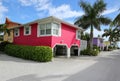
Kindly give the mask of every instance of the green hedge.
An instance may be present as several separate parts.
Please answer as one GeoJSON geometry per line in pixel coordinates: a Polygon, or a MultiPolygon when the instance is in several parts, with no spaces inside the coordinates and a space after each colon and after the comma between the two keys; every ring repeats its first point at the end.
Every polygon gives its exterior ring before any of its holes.
{"type": "Polygon", "coordinates": [[[6,45],[11,44],[13,44],[7,41],[4,41],[0,43],[0,51],[4,51],[6,45]]]}
{"type": "Polygon", "coordinates": [[[27,46],[13,45],[7,45],[5,48],[5,53],[11,56],[17,57],[25,59],[32,60],[36,61],[43,62],[51,61],[53,56],[52,55],[52,49],[50,47],[44,46],[27,46]]]}
{"type": "Polygon", "coordinates": [[[87,48],[87,49],[81,51],[80,54],[81,55],[86,55],[93,56],[97,56],[99,54],[99,50],[96,49],[92,50],[91,50],[87,48]]]}

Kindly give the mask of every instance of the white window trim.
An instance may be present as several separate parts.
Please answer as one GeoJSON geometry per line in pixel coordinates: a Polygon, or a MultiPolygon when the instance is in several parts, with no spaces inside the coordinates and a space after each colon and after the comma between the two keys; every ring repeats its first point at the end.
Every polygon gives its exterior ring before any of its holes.
{"type": "Polygon", "coordinates": [[[20,29],[16,28],[17,29],[14,29],[14,35],[16,37],[20,36],[20,29]],[[19,30],[18,31],[18,33],[17,31],[18,35],[15,34],[16,33],[15,30],[19,30]]]}
{"type": "Polygon", "coordinates": [[[29,25],[27,25],[28,28],[29,26],[29,34],[25,34],[27,33],[25,31],[27,30],[25,30],[26,26],[25,25],[24,28],[24,35],[27,35],[25,36],[30,35],[31,35],[31,26],[29,25]]]}
{"type": "MultiPolygon", "coordinates": [[[[52,36],[52,34],[42,35],[40,35],[40,25],[42,25],[42,24],[38,24],[37,29],[37,37],[43,37],[48,36],[52,36]]],[[[49,23],[45,23],[43,24],[48,24],[49,23]]],[[[51,24],[51,23],[50,22],[50,24],[51,24]]],[[[51,30],[51,32],[52,32],[52,31],[51,30]]]]}
{"type": "Polygon", "coordinates": [[[78,37],[78,31],[82,32],[80,30],[76,30],[76,39],[79,40],[81,39],[79,38],[78,37]]]}
{"type": "MultiPolygon", "coordinates": [[[[61,24],[60,23],[52,22],[47,22],[50,23],[51,23],[51,34],[44,35],[40,35],[40,26],[42,23],[41,24],[38,24],[37,29],[37,37],[41,37],[50,36],[61,36],[61,24]],[[58,31],[59,35],[54,35],[53,33],[53,29],[52,24],[54,23],[59,24],[59,33],[58,31]]],[[[44,24],[48,24],[47,23],[43,23],[44,24]]]]}
{"type": "Polygon", "coordinates": [[[55,23],[59,25],[59,28],[58,35],[53,34],[53,26],[52,29],[52,36],[57,36],[57,37],[61,36],[61,24],[59,23],[54,22],[50,24],[52,24],[55,23]]]}

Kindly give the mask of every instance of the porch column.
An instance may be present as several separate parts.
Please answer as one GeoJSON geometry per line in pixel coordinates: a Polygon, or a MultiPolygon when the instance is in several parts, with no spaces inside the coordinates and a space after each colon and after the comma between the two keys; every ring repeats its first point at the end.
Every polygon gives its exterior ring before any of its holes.
{"type": "Polygon", "coordinates": [[[78,48],[78,56],[80,56],[80,48],[78,48]]]}
{"type": "Polygon", "coordinates": [[[70,52],[70,48],[67,48],[67,58],[70,58],[71,57],[70,52]]]}
{"type": "Polygon", "coordinates": [[[54,61],[54,54],[55,56],[54,52],[54,48],[52,48],[52,52],[53,56],[52,61],[54,61]]]}

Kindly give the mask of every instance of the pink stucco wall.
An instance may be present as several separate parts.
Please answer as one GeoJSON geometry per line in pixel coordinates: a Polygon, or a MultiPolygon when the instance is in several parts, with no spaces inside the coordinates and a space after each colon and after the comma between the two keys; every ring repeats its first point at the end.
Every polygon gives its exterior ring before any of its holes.
{"type": "Polygon", "coordinates": [[[61,36],[60,37],[56,36],[53,36],[52,39],[52,47],[53,47],[57,44],[63,44],[68,45],[66,46],[70,48],[72,46],[70,45],[77,44],[75,45],[80,46],[80,40],[77,40],[76,37],[76,29],[67,25],[66,25],[62,23],[61,26],[61,36]]]}
{"type": "Polygon", "coordinates": [[[14,37],[14,44],[23,45],[37,46],[50,46],[51,48],[51,39],[52,37],[51,36],[41,37],[37,37],[37,25],[39,24],[36,23],[34,24],[32,24],[31,27],[31,35],[26,35],[25,37],[24,32],[23,28],[24,29],[25,28],[21,27],[20,28],[20,36],[16,37],[14,37]]]}
{"type": "Polygon", "coordinates": [[[20,36],[18,37],[14,37],[14,44],[23,45],[38,46],[49,46],[53,48],[56,44],[63,44],[68,45],[66,46],[70,48],[71,46],[71,45],[75,44],[79,46],[80,46],[80,40],[77,40],[76,37],[76,29],[67,25],[62,23],[61,26],[61,36],[57,37],[59,36],[49,36],[41,37],[37,37],[37,25],[39,24],[36,23],[34,24],[32,24],[31,27],[31,35],[25,36],[24,34],[23,27],[20,27],[20,36]]]}

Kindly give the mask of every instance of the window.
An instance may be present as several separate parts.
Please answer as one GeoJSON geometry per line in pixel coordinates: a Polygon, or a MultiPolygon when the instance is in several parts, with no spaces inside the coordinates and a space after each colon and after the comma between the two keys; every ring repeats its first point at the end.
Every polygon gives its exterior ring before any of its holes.
{"type": "Polygon", "coordinates": [[[37,27],[40,27],[38,29],[39,33],[38,31],[39,36],[51,36],[49,35],[59,36],[60,34],[60,26],[59,28],[60,25],[56,23],[49,23],[45,24],[41,24],[37,27]]]}
{"type": "Polygon", "coordinates": [[[40,27],[40,35],[45,35],[45,24],[41,24],[40,27]]]}
{"type": "Polygon", "coordinates": [[[46,23],[48,24],[40,24],[40,29],[39,27],[40,33],[40,35],[51,35],[51,23],[46,23]]]}
{"type": "Polygon", "coordinates": [[[50,35],[51,33],[51,23],[47,24],[46,25],[46,35],[50,35]]]}
{"type": "Polygon", "coordinates": [[[77,30],[76,34],[76,38],[79,39],[81,38],[81,31],[79,30],[77,30]]]}
{"type": "Polygon", "coordinates": [[[24,29],[24,35],[30,35],[31,33],[31,26],[25,26],[24,29]]]}
{"type": "Polygon", "coordinates": [[[59,29],[59,24],[55,23],[52,24],[53,30],[53,35],[59,35],[59,34],[60,30],[59,32],[60,27],[59,29]]]}
{"type": "Polygon", "coordinates": [[[15,37],[19,36],[19,29],[14,29],[14,36],[17,36],[15,37]]]}

